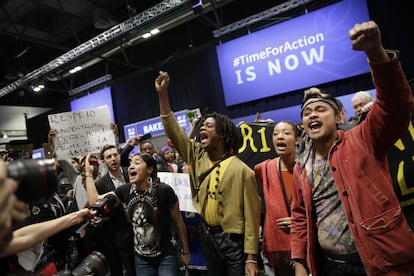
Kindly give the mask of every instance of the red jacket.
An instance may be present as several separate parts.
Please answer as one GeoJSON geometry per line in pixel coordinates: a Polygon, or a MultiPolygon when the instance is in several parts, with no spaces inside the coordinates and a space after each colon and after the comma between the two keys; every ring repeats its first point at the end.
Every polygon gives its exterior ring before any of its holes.
{"type": "MultiPolygon", "coordinates": [[[[413,96],[396,55],[394,57],[389,63],[376,64],[370,63],[372,78],[377,90],[377,97],[372,109],[365,120],[358,126],[346,132],[338,131],[339,138],[331,148],[328,156],[330,170],[333,176],[356,247],[368,274],[373,275],[399,275],[403,272],[414,272],[414,235],[406,221],[397,198],[394,192],[387,161],[387,153],[396,141],[408,127],[414,105],[413,96]]],[[[312,186],[309,182],[303,163],[295,165],[292,205],[292,213],[293,221],[291,232],[292,258],[306,259],[308,265],[313,276],[317,276],[318,248],[317,235],[314,215],[312,207],[312,186]]]]}

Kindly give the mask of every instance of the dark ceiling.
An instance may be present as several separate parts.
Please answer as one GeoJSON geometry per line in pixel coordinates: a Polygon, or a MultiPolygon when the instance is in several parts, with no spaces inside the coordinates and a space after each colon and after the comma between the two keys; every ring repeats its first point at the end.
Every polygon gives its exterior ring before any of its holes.
{"type": "MultiPolygon", "coordinates": [[[[199,1],[187,1],[179,8],[158,16],[132,30],[126,34],[101,45],[86,53],[77,57],[36,79],[36,81],[44,81],[46,85],[45,91],[35,94],[29,86],[36,82],[25,83],[12,91],[0,96],[0,105],[8,105],[52,107],[69,99],[69,91],[106,74],[111,74],[113,83],[128,76],[136,75],[174,60],[209,45],[213,45],[230,38],[285,19],[294,14],[302,14],[306,11],[333,1],[325,1],[247,0],[204,0],[203,9],[192,10],[191,5],[199,1]],[[213,35],[213,31],[219,28],[288,2],[310,2],[279,16],[274,16],[217,39],[213,35]],[[145,41],[141,39],[133,43],[128,42],[141,35],[145,29],[160,22],[165,18],[179,19],[185,13],[186,18],[166,25],[166,30],[145,41]],[[82,64],[98,57],[99,62],[75,74],[68,76],[67,71],[74,66],[82,64]],[[110,55],[105,54],[114,49],[118,49],[110,55]]],[[[139,0],[116,1],[112,0],[2,0],[1,4],[0,17],[0,60],[2,65],[0,73],[0,89],[21,80],[33,72],[82,44],[106,32],[111,28],[144,13],[155,6],[169,1],[139,0]]]]}

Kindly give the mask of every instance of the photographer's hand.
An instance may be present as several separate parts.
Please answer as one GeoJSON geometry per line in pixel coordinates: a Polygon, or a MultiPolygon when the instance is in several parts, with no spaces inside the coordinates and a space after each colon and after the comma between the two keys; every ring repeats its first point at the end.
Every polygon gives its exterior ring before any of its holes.
{"type": "Polygon", "coordinates": [[[17,188],[17,182],[11,178],[7,178],[7,172],[5,164],[3,160],[0,160],[0,255],[4,248],[8,245],[12,238],[12,231],[15,226],[26,218],[28,213],[27,212],[26,204],[23,202],[18,200],[14,194],[17,188]]]}
{"type": "Polygon", "coordinates": [[[13,237],[11,241],[4,251],[0,253],[0,257],[10,256],[23,251],[27,250],[35,245],[40,242],[47,239],[57,233],[63,230],[67,229],[71,227],[79,224],[89,219],[95,215],[95,212],[86,208],[70,213],[64,216],[54,219],[38,223],[31,224],[18,229],[13,232],[13,237]]]}

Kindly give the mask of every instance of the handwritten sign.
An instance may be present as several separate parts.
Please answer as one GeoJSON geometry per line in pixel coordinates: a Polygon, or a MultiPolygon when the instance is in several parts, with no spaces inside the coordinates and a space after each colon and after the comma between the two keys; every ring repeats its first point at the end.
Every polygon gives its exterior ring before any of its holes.
{"type": "Polygon", "coordinates": [[[59,160],[80,156],[89,153],[99,153],[102,147],[107,144],[116,144],[114,134],[111,128],[111,118],[108,106],[93,109],[71,112],[66,112],[48,115],[48,117],[50,128],[56,130],[57,134],[54,142],[56,155],[59,160]]]}
{"type": "Polygon", "coordinates": [[[180,211],[191,212],[197,212],[194,207],[192,202],[192,198],[190,184],[190,179],[188,174],[184,173],[159,172],[158,172],[158,176],[160,179],[160,181],[165,183],[172,187],[176,194],[178,198],[180,211]]]}

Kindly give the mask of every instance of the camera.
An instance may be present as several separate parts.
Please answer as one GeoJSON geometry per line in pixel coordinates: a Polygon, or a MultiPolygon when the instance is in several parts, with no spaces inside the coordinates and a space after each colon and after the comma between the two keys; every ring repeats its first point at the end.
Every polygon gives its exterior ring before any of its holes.
{"type": "Polygon", "coordinates": [[[53,159],[19,159],[9,162],[7,165],[7,176],[14,179],[18,182],[18,187],[15,193],[18,199],[23,201],[28,204],[37,202],[40,200],[49,198],[57,191],[57,179],[53,159]]]}
{"type": "Polygon", "coordinates": [[[103,254],[98,251],[92,251],[80,264],[71,271],[67,269],[58,272],[55,276],[101,276],[108,275],[109,271],[109,264],[106,258],[103,254]]]}
{"type": "Polygon", "coordinates": [[[99,199],[93,204],[89,207],[92,210],[96,211],[96,216],[101,218],[106,217],[108,216],[112,209],[116,204],[117,203],[117,199],[115,195],[111,194],[107,194],[106,196],[100,199],[99,199]]]}
{"type": "Polygon", "coordinates": [[[152,138],[152,134],[151,133],[147,133],[145,134],[140,138],[138,142],[140,143],[151,138],[152,138]]]}
{"type": "Polygon", "coordinates": [[[90,219],[86,221],[76,228],[73,236],[77,239],[84,237],[87,231],[88,227],[92,226],[96,228],[102,225],[103,222],[109,219],[109,215],[111,211],[116,204],[117,200],[116,196],[112,194],[108,194],[103,198],[99,199],[93,204],[89,206],[90,210],[96,211],[93,221],[90,219]]]}

